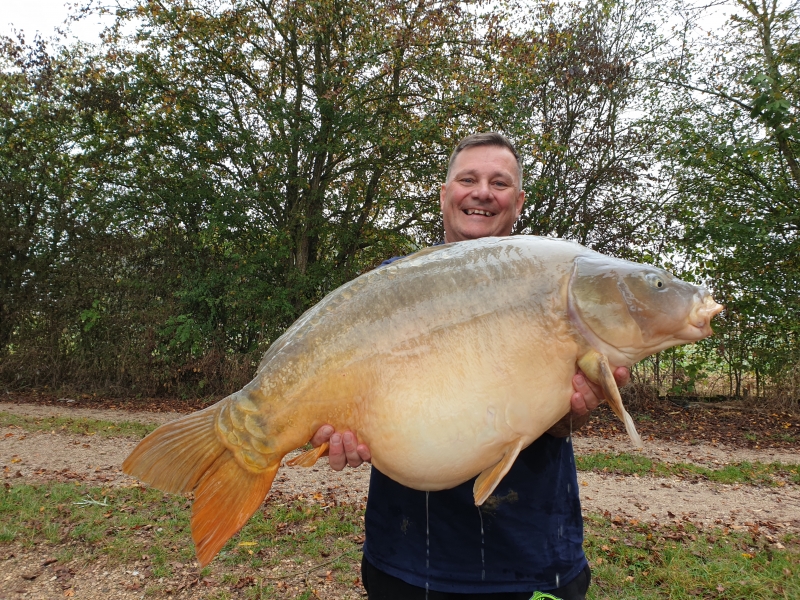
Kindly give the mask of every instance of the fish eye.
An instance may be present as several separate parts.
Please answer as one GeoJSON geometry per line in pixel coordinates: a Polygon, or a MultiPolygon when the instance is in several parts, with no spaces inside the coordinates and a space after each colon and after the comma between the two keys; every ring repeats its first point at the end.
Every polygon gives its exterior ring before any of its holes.
{"type": "Polygon", "coordinates": [[[666,287],[666,283],[662,277],[654,273],[650,273],[645,276],[645,280],[649,283],[651,287],[658,289],[663,289],[666,287]]]}

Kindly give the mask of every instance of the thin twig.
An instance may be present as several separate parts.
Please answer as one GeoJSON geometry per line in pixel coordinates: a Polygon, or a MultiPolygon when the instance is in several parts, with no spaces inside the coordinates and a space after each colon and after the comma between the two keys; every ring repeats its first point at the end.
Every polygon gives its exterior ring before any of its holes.
{"type": "Polygon", "coordinates": [[[73,505],[85,506],[89,505],[108,506],[110,505],[106,502],[107,498],[105,496],[102,502],[92,499],[87,493],[86,499],[78,502],[73,502],[73,505]]]}
{"type": "Polygon", "coordinates": [[[269,576],[262,578],[266,580],[280,580],[310,573],[320,568],[336,561],[345,556],[352,554],[353,550],[352,551],[344,552],[333,558],[316,565],[311,568],[279,576],[269,576]]]}

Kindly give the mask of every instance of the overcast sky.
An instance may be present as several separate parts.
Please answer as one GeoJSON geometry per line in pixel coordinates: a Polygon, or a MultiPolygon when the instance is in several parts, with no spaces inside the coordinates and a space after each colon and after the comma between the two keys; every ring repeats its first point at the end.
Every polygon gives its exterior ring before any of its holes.
{"type": "MultiPolygon", "coordinates": [[[[70,12],[69,7],[75,4],[76,0],[0,0],[0,34],[10,35],[14,28],[21,30],[25,33],[26,40],[30,42],[37,31],[45,38],[52,36],[55,28],[63,24],[70,12]]],[[[72,24],[71,29],[74,35],[86,41],[94,42],[102,29],[97,16],[93,18],[72,24]]]]}

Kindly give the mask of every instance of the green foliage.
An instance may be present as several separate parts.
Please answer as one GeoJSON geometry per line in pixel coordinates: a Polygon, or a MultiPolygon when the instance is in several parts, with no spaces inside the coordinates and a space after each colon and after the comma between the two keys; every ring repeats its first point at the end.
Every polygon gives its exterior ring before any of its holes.
{"type": "Polygon", "coordinates": [[[654,211],[653,197],[640,188],[641,156],[653,133],[643,127],[632,128],[620,117],[635,95],[633,58],[646,50],[645,11],[619,2],[493,6],[467,0],[417,3],[317,1],[221,4],[207,0],[134,0],[120,7],[115,24],[98,47],[29,45],[2,39],[0,126],[0,377],[7,386],[64,386],[115,393],[219,395],[241,386],[250,378],[261,354],[301,313],[333,289],[390,256],[408,253],[441,238],[438,195],[449,153],[459,137],[478,130],[500,129],[517,142],[525,159],[529,204],[517,230],[576,238],[600,249],[621,252],[641,234],[642,214],[654,211]]]}
{"type": "Polygon", "coordinates": [[[703,343],[708,357],[715,352],[728,376],[730,396],[742,396],[745,378],[753,382],[758,396],[766,391],[782,394],[795,404],[798,400],[799,330],[800,240],[798,236],[800,187],[798,112],[800,108],[800,76],[796,35],[800,20],[800,11],[794,2],[760,3],[740,0],[723,3],[731,18],[713,33],[700,35],[700,27],[688,21],[673,56],[654,65],[651,77],[661,85],[651,107],[652,117],[664,126],[665,138],[657,153],[665,180],[665,214],[674,226],[670,249],[684,258],[688,275],[710,284],[718,301],[726,305],[726,310],[717,320],[716,337],[703,343]]]}

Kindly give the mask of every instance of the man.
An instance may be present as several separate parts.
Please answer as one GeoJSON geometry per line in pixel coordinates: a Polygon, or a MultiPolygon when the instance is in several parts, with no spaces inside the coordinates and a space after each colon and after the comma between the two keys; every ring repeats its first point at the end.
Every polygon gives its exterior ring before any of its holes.
{"type": "MultiPolygon", "coordinates": [[[[578,489],[570,432],[585,424],[590,411],[598,406],[603,394],[578,371],[573,379],[572,412],[520,454],[511,469],[481,508],[474,507],[471,480],[450,490],[426,493],[404,487],[373,468],[365,520],[366,534],[361,575],[370,600],[409,600],[427,598],[431,600],[527,600],[532,597],[583,600],[590,581],[589,567],[582,549],[583,534],[578,489]]],[[[450,160],[446,181],[441,187],[440,200],[446,243],[510,234],[524,204],[521,162],[512,144],[499,133],[470,135],[457,145],[450,160]]],[[[330,440],[329,461],[336,470],[370,461],[369,449],[350,432],[338,433],[328,425],[321,427],[311,442],[316,446],[330,440]]],[[[629,371],[621,367],[614,374],[619,384],[627,383],[629,371]]]]}

